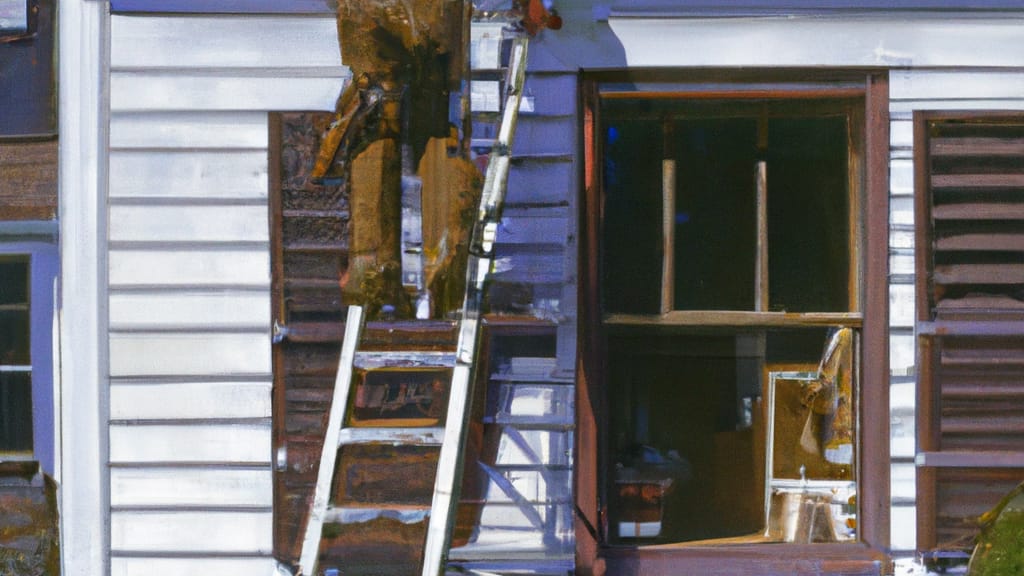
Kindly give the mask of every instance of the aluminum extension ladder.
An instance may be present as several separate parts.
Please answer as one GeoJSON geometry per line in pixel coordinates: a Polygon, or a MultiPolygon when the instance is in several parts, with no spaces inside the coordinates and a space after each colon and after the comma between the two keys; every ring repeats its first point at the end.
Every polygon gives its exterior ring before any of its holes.
{"type": "Polygon", "coordinates": [[[349,310],[314,496],[300,557],[300,575],[315,576],[325,520],[337,515],[329,500],[339,449],[346,444],[373,443],[396,445],[440,446],[440,450],[423,554],[422,576],[437,576],[444,572],[458,497],[456,490],[461,470],[461,460],[466,440],[475,361],[480,338],[481,309],[486,280],[494,268],[494,248],[510,167],[510,155],[525,78],[528,36],[519,33],[512,40],[500,124],[487,167],[477,219],[472,234],[467,266],[466,289],[457,329],[457,341],[454,353],[430,351],[376,352],[358,350],[364,319],[361,307],[351,306],[349,310]],[[345,426],[354,370],[358,366],[391,367],[439,367],[452,369],[445,425],[434,428],[353,428],[345,426]]]}

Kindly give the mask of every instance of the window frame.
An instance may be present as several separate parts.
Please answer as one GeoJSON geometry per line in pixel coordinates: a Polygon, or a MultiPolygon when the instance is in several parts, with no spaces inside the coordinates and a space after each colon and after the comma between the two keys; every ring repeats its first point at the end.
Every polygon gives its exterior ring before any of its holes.
{"type": "MultiPolygon", "coordinates": [[[[872,563],[885,559],[878,551],[889,548],[888,307],[888,75],[884,72],[865,70],[789,70],[759,71],[716,70],[686,71],[585,71],[581,76],[583,187],[580,200],[579,343],[577,390],[576,489],[577,509],[577,565],[583,574],[600,572],[602,565],[623,569],[634,565],[643,572],[680,561],[735,570],[771,570],[769,559],[783,563],[818,555],[872,563]],[[606,429],[601,426],[607,400],[604,381],[606,348],[601,328],[607,320],[601,307],[600,280],[601,213],[603,209],[600,130],[599,84],[610,82],[654,82],[666,80],[698,88],[690,93],[676,92],[672,96],[700,98],[812,98],[863,97],[863,164],[849,168],[863,173],[863,195],[860,199],[860,241],[852,247],[859,265],[860,287],[861,375],[858,397],[858,481],[860,545],[807,545],[777,544],[730,546],[727,553],[719,545],[639,546],[608,548],[603,540],[602,524],[606,519],[606,504],[601,502],[600,475],[607,452],[606,429]]],[[[792,325],[792,315],[773,313],[725,313],[710,319],[732,327],[752,323],[757,326],[792,325]]],[[[708,315],[672,312],[643,320],[660,325],[707,324],[708,315]]],[[[829,317],[815,320],[834,325],[838,319],[829,317]]],[[[840,323],[857,319],[839,318],[840,323]]]]}
{"type": "Polygon", "coordinates": [[[0,258],[26,258],[29,265],[29,288],[30,362],[32,397],[32,425],[33,447],[31,453],[3,453],[5,459],[38,461],[44,471],[52,475],[55,471],[56,432],[54,416],[54,364],[53,360],[54,284],[57,275],[58,257],[56,245],[50,242],[32,239],[5,239],[0,228],[0,258]]]}

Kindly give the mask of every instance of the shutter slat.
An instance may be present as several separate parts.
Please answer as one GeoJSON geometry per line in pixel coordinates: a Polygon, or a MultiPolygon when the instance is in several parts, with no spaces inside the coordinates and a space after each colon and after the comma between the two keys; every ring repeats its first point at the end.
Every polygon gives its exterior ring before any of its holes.
{"type": "Polygon", "coordinates": [[[951,265],[935,266],[934,273],[934,283],[942,285],[965,284],[1012,285],[1024,283],[1024,264],[955,264],[951,265]]]}
{"type": "Polygon", "coordinates": [[[1024,173],[1003,173],[991,174],[986,173],[982,174],[950,174],[932,175],[931,182],[933,189],[1015,189],[1024,188],[1024,173]]]}
{"type": "Polygon", "coordinates": [[[931,140],[930,153],[933,158],[956,157],[972,157],[995,156],[1005,157],[1024,156],[1024,138],[1009,139],[976,137],[972,138],[950,138],[935,138],[931,140]]]}
{"type": "Polygon", "coordinates": [[[992,251],[1024,251],[1024,234],[976,233],[974,234],[963,234],[940,238],[935,243],[935,249],[940,250],[971,251],[987,250],[992,251]]]}
{"type": "Polygon", "coordinates": [[[937,205],[932,208],[932,218],[938,221],[943,220],[1019,220],[1024,219],[1024,203],[1003,202],[977,203],[961,203],[937,205]]]}

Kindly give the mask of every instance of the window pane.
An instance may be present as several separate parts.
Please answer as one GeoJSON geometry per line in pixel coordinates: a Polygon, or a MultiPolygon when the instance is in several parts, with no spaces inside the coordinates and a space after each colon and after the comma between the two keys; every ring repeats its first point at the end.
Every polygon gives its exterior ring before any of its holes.
{"type": "Polygon", "coordinates": [[[774,465],[786,467],[782,480],[798,479],[800,466],[824,494],[830,491],[824,483],[834,481],[847,492],[821,504],[828,504],[836,541],[851,538],[849,531],[839,529],[851,513],[848,500],[854,475],[852,447],[843,452],[835,447],[856,436],[850,411],[857,392],[852,369],[852,337],[845,340],[845,347],[830,347],[832,332],[826,328],[814,327],[716,335],[708,334],[645,335],[637,333],[610,336],[608,358],[609,453],[605,478],[609,504],[609,532],[614,543],[665,543],[762,534],[765,528],[766,419],[770,374],[782,371],[801,371],[814,379],[825,357],[824,391],[813,396],[817,403],[804,405],[805,393],[816,389],[797,386],[797,394],[784,397],[790,420],[776,420],[776,438],[787,438],[774,452],[774,465]],[[836,349],[843,350],[843,363],[835,363],[836,349]]]}
{"type": "Polygon", "coordinates": [[[0,365],[30,365],[29,330],[29,312],[26,310],[0,311],[0,365]]]}
{"type": "Polygon", "coordinates": [[[677,160],[675,234],[675,291],[674,308],[681,310],[753,310],[755,302],[756,219],[755,178],[757,126],[754,118],[717,118],[676,122],[672,139],[677,160]]]}
{"type": "Polygon", "coordinates": [[[604,175],[605,193],[603,243],[603,289],[606,311],[616,313],[658,313],[660,306],[662,263],[661,223],[662,219],[661,158],[662,124],[659,119],[611,118],[605,133],[605,150],[604,175]]]}
{"type": "Polygon", "coordinates": [[[779,118],[768,121],[768,226],[770,306],[773,310],[793,312],[841,312],[849,310],[849,269],[848,142],[845,117],[820,117],[816,118],[779,118]]]}
{"type": "Polygon", "coordinates": [[[29,300],[28,293],[28,282],[29,266],[26,258],[11,259],[0,256],[0,306],[16,304],[27,304],[29,300]]]}
{"type": "Polygon", "coordinates": [[[0,372],[0,451],[31,451],[33,447],[32,438],[31,376],[25,372],[0,372]]]}

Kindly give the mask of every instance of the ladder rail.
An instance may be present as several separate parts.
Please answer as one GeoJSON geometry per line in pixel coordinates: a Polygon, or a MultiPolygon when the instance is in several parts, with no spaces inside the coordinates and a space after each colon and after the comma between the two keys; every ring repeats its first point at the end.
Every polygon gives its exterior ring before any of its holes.
{"type": "Polygon", "coordinates": [[[336,463],[343,419],[346,412],[351,385],[356,351],[362,332],[365,320],[363,307],[354,305],[348,308],[345,331],[334,388],[317,478],[314,495],[300,556],[300,575],[311,576],[315,574],[325,518],[330,497],[330,490],[336,463]]]}
{"type": "Polygon", "coordinates": [[[422,576],[439,576],[444,567],[453,526],[452,521],[457,503],[457,481],[461,468],[472,393],[474,362],[479,342],[479,326],[485,281],[493,268],[493,250],[507,186],[511,150],[525,78],[528,37],[521,34],[513,39],[509,69],[505,106],[497,140],[493,146],[482,191],[478,218],[473,230],[467,264],[467,280],[457,345],[457,362],[453,372],[444,437],[441,448],[435,480],[435,486],[423,555],[422,576]]]}

